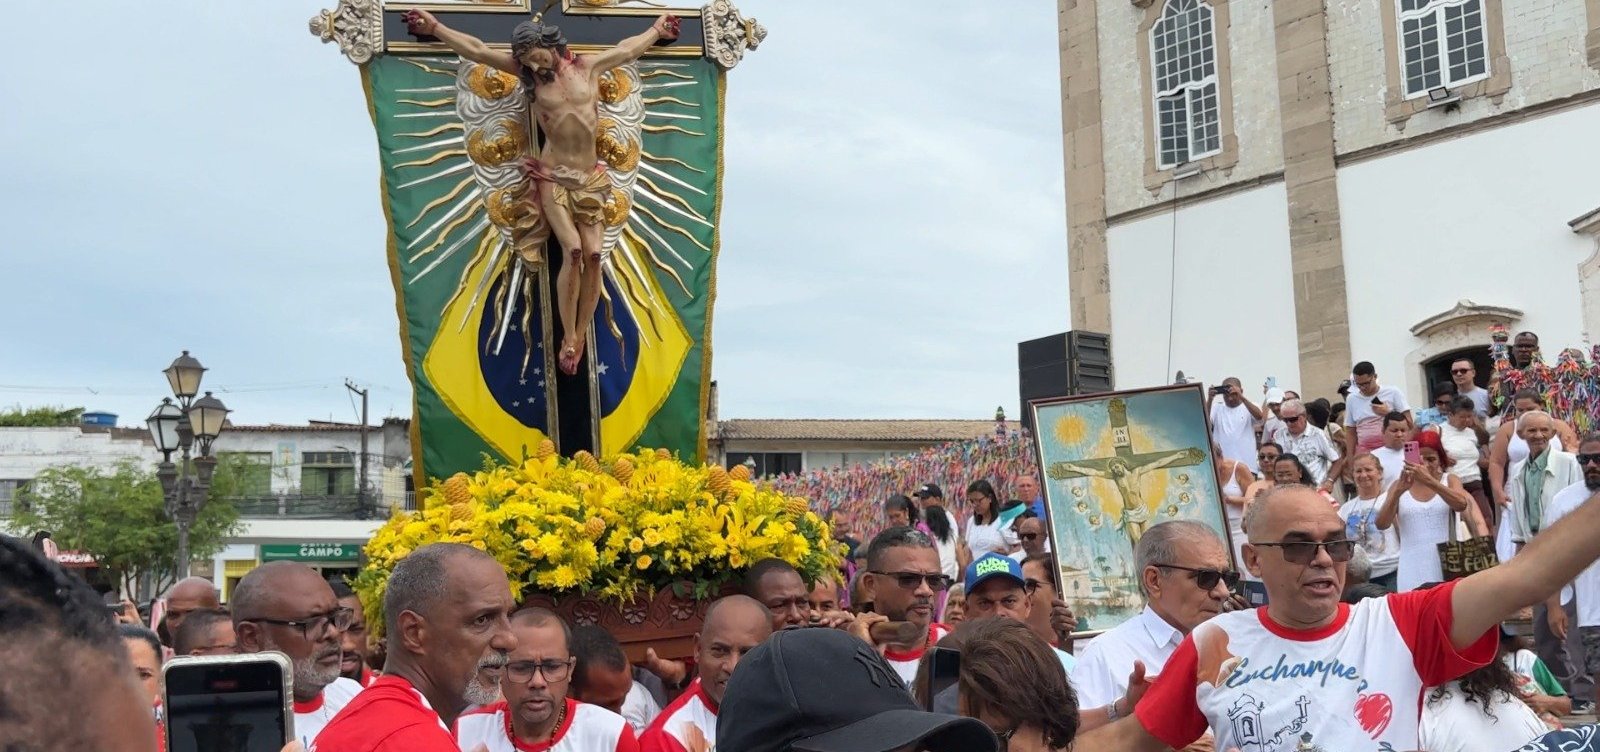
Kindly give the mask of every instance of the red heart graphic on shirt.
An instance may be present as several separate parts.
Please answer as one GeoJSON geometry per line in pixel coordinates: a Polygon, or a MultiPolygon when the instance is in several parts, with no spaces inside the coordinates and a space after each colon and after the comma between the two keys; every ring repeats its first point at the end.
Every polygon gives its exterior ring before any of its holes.
{"type": "Polygon", "coordinates": [[[1355,711],[1359,724],[1373,739],[1377,739],[1386,729],[1392,720],[1393,708],[1392,702],[1388,696],[1383,694],[1360,694],[1355,705],[1355,711]]]}

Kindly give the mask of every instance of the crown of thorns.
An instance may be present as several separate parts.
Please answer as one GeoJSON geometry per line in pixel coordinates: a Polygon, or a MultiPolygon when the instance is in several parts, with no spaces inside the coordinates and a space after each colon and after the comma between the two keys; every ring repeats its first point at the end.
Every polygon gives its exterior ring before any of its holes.
{"type": "Polygon", "coordinates": [[[531,48],[537,47],[553,49],[567,45],[567,39],[558,27],[533,20],[527,20],[518,24],[514,29],[511,36],[511,42],[514,54],[519,55],[531,48]]]}

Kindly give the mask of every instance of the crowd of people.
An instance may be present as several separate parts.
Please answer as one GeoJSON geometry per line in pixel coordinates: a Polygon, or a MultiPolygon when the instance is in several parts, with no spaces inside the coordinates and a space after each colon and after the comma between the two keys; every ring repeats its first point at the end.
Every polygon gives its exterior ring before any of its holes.
{"type": "Polygon", "coordinates": [[[1600,653],[1600,501],[1600,436],[1574,438],[1527,393],[1496,407],[1465,360],[1452,369],[1456,388],[1417,412],[1366,363],[1355,365],[1345,409],[1273,389],[1257,407],[1232,378],[1211,392],[1217,480],[1227,512],[1225,531],[1186,519],[1154,523],[1135,542],[1132,562],[1145,606],[1136,616],[1101,633],[1085,633],[1060,591],[1037,478],[1004,478],[1015,499],[1003,501],[988,479],[972,480],[959,515],[932,482],[882,502],[883,528],[863,543],[845,536],[850,555],[836,577],[808,582],[791,564],[774,558],[752,564],[737,590],[709,604],[689,657],[646,655],[636,663],[605,628],[516,603],[502,564],[470,545],[436,544],[415,550],[395,567],[381,604],[366,609],[347,585],[296,562],[267,562],[242,577],[225,606],[212,582],[196,576],[171,587],[153,630],[130,604],[110,616],[100,597],[24,540],[0,538],[0,749],[166,749],[161,665],[173,656],[278,653],[292,672],[294,749],[316,752],[632,752],[951,752],[1079,750],[1418,750],[1438,752],[1593,748],[1594,727],[1561,728],[1564,719],[1589,710],[1600,653]],[[1500,536],[1499,563],[1446,574],[1439,543],[1500,536]],[[1532,609],[1532,650],[1515,626],[1532,609]]]}

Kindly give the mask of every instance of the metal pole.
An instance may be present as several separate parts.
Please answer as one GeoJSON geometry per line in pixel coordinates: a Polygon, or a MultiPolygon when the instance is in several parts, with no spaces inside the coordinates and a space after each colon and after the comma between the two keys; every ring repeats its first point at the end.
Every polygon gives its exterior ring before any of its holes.
{"type": "Polygon", "coordinates": [[[362,518],[367,517],[369,512],[367,496],[369,430],[368,407],[369,389],[358,389],[348,379],[345,384],[349,390],[361,396],[361,410],[359,473],[357,485],[358,511],[362,518]]]}

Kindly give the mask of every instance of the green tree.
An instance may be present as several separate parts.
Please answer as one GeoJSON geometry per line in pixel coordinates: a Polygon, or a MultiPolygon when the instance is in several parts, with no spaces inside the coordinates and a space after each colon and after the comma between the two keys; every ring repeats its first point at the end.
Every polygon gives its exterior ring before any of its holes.
{"type": "MultiPolygon", "coordinates": [[[[147,578],[160,592],[173,582],[177,541],[177,528],[166,515],[162,490],[154,472],[131,458],[108,469],[91,466],[62,465],[48,468],[35,477],[21,493],[14,523],[25,531],[49,530],[62,549],[90,552],[131,591],[141,578],[147,578]]],[[[230,462],[219,462],[208,500],[190,531],[189,541],[191,556],[204,559],[220,551],[228,537],[239,531],[238,514],[230,501],[238,477],[230,462]]]]}
{"type": "Polygon", "coordinates": [[[62,427],[80,425],[84,407],[67,408],[56,406],[46,406],[26,408],[17,405],[10,408],[0,409],[0,427],[62,427]]]}

